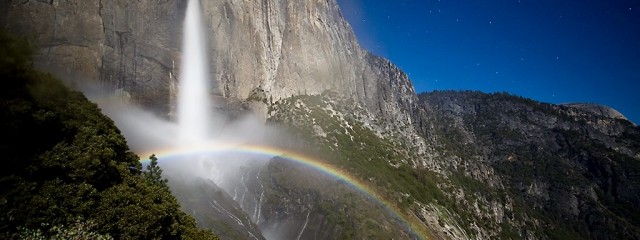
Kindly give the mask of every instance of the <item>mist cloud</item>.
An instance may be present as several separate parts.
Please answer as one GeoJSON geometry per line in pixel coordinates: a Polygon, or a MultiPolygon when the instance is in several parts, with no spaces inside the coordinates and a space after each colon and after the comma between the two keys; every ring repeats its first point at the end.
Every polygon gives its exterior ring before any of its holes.
{"type": "MultiPolygon", "coordinates": [[[[114,95],[94,94],[90,91],[84,91],[89,99],[98,104],[104,114],[110,117],[125,137],[132,151],[139,154],[146,153],[158,153],[163,150],[172,149],[179,153],[179,148],[189,148],[179,141],[179,128],[176,122],[165,117],[160,116],[142,107],[130,102],[119,94],[114,95]]],[[[170,177],[187,181],[190,178],[202,178],[212,180],[225,190],[233,188],[234,177],[248,168],[256,168],[261,167],[269,160],[267,156],[253,155],[237,151],[221,151],[196,156],[190,155],[180,159],[165,159],[165,156],[158,156],[160,165],[170,177]]],[[[226,145],[257,145],[284,148],[292,142],[289,137],[276,127],[266,125],[263,120],[248,112],[240,116],[232,118],[219,108],[213,108],[210,113],[208,127],[207,143],[220,143],[226,145]]],[[[144,160],[150,156],[139,156],[144,160]]]]}

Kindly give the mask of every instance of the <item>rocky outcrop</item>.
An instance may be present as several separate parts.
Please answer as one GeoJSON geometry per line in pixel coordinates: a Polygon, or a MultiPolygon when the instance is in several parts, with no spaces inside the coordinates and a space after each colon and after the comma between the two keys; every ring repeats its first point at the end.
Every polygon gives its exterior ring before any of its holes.
{"type": "MultiPolygon", "coordinates": [[[[222,0],[218,1],[202,1],[209,45],[213,88],[212,93],[230,98],[245,99],[256,89],[261,89],[271,101],[295,95],[305,94],[312,95],[331,90],[349,98],[375,115],[380,115],[392,125],[407,125],[412,122],[410,113],[417,100],[413,87],[405,74],[388,61],[372,55],[360,47],[350,27],[343,17],[336,0],[318,1],[271,0],[253,1],[222,0]]],[[[171,100],[175,94],[180,54],[181,27],[186,0],[141,1],[105,0],[54,0],[50,1],[5,1],[0,3],[2,14],[0,25],[31,39],[39,47],[36,63],[39,67],[67,79],[73,79],[83,83],[89,82],[100,83],[103,89],[114,90],[119,89],[129,94],[136,101],[165,113],[170,112],[171,100]]]]}

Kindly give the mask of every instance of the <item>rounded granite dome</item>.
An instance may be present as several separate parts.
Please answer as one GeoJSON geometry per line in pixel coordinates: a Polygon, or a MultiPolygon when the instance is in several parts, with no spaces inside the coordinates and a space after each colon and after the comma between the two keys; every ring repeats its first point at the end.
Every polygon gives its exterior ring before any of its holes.
{"type": "Polygon", "coordinates": [[[624,115],[615,109],[611,108],[611,107],[599,104],[591,103],[570,103],[566,104],[562,104],[562,105],[578,109],[595,114],[606,117],[618,119],[628,120],[624,115]]]}

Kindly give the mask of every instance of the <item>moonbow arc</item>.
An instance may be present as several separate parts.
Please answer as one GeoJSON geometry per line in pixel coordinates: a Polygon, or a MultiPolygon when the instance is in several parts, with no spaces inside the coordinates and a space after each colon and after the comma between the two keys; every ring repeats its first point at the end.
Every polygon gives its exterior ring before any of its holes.
{"type": "MultiPolygon", "coordinates": [[[[194,144],[189,146],[183,147],[160,148],[152,151],[148,151],[140,153],[141,156],[148,156],[155,154],[159,161],[163,161],[163,159],[176,159],[180,156],[219,153],[239,153],[271,157],[279,157],[283,159],[297,163],[323,173],[333,178],[341,180],[353,189],[367,196],[377,204],[381,206],[410,230],[411,234],[418,239],[428,239],[425,232],[410,221],[406,214],[379,194],[371,187],[366,183],[357,178],[352,176],[345,171],[337,167],[311,156],[293,151],[266,145],[236,143],[208,142],[201,144],[194,144]]],[[[150,159],[145,159],[141,162],[148,162],[150,159]]]]}

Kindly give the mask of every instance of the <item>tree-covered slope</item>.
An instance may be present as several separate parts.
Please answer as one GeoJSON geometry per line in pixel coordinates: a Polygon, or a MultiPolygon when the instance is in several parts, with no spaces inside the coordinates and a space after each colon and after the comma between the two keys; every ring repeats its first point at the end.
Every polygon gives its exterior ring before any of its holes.
{"type": "Polygon", "coordinates": [[[33,70],[31,64],[31,48],[25,42],[0,33],[0,73],[3,81],[0,96],[0,176],[0,238],[48,238],[52,237],[67,238],[73,234],[79,234],[85,238],[146,239],[207,239],[216,238],[211,233],[197,228],[193,219],[181,211],[177,202],[163,182],[151,181],[143,177],[138,157],[129,151],[126,141],[110,119],[103,115],[95,104],[91,103],[79,92],[70,90],[50,75],[33,70]]]}

